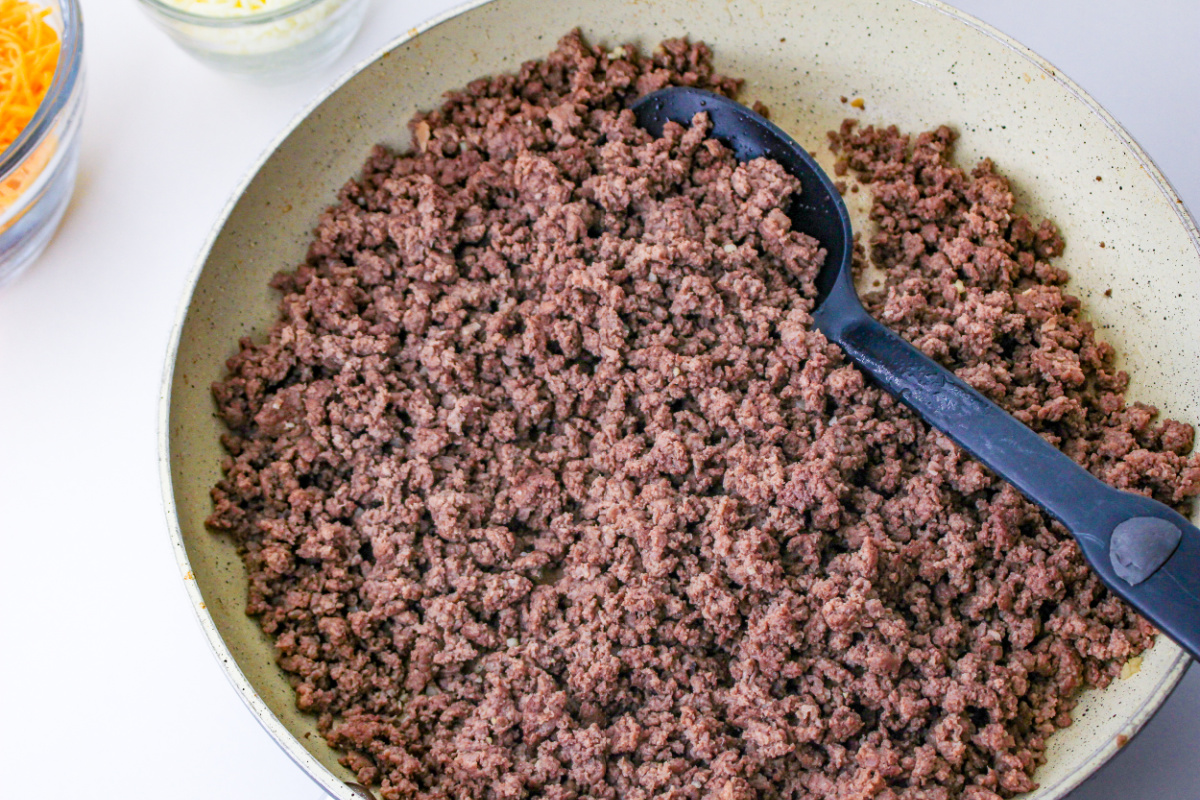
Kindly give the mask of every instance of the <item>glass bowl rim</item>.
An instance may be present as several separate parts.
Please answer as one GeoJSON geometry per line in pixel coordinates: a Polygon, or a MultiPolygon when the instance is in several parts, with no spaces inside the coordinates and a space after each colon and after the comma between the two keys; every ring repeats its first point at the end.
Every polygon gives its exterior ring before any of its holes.
{"type": "Polygon", "coordinates": [[[61,45],[59,60],[50,86],[31,120],[16,138],[0,155],[0,177],[4,177],[25,162],[51,131],[64,109],[68,107],[79,81],[82,70],[83,28],[79,0],[58,0],[57,9],[62,20],[61,45]]]}
{"type": "Polygon", "coordinates": [[[314,7],[329,0],[296,0],[281,8],[231,17],[205,15],[183,10],[168,4],[165,0],[139,0],[142,6],[171,20],[212,28],[235,28],[251,26],[278,21],[314,7]]]}

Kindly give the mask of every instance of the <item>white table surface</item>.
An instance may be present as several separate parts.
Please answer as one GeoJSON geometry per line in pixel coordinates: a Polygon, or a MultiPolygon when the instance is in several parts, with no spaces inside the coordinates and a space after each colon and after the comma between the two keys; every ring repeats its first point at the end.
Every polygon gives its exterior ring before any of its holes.
{"type": "MultiPolygon", "coordinates": [[[[325,794],[275,746],[227,683],[192,616],[168,544],[155,457],[159,384],[168,337],[195,254],[231,191],[268,143],[313,96],[392,37],[453,4],[452,0],[376,0],[361,34],[335,67],[301,82],[274,89],[239,83],[192,62],[145,19],[133,0],[83,0],[87,37],[88,100],[78,189],[56,240],[24,279],[0,291],[0,798],[171,798],[175,800],[317,800],[325,794]]],[[[1032,47],[1095,95],[1148,150],[1192,209],[1200,212],[1200,3],[1193,0],[958,0],[957,4],[1032,47]]],[[[1183,800],[1200,798],[1200,670],[1194,669],[1142,735],[1073,796],[1073,800],[1155,797],[1183,800]]]]}

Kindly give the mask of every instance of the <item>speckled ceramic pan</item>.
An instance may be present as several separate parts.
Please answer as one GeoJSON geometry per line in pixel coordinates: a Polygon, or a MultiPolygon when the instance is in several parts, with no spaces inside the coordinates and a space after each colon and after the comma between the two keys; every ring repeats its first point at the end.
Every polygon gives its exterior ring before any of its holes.
{"type": "MultiPolygon", "coordinates": [[[[496,0],[470,4],[401,36],[299,118],[234,196],[201,256],[168,361],[162,396],[161,455],[165,502],[179,565],[203,628],[231,680],[268,732],[329,793],[344,800],[360,797],[316,732],[314,719],[299,713],[268,641],[244,614],[244,571],[230,541],[205,531],[210,486],[219,478],[219,428],[209,390],[241,335],[262,335],[274,317],[276,299],[266,285],[270,274],[301,262],[316,218],[377,142],[406,147],[408,116],[437,103],[441,94],[478,76],[513,69],[523,60],[544,56],[565,31],[579,25],[594,42],[653,44],[684,33],[712,44],[720,71],[746,78],[743,98],[764,100],[781,126],[813,150],[823,149],[824,134],[848,114],[917,131],[946,122],[961,131],[958,158],[967,163],[987,153],[1011,179],[1025,209],[1057,220],[1068,244],[1062,261],[1095,324],[1134,376],[1130,395],[1185,421],[1200,422],[1200,337],[1183,335],[1200,305],[1200,246],[1195,225],[1164,178],[1128,134],[1083,91],[1034,54],[997,31],[935,2],[895,0],[496,0]],[[841,97],[864,99],[863,111],[841,102],[841,97]]],[[[1072,726],[1051,738],[1047,763],[1038,773],[1038,800],[1063,797],[1118,750],[1161,705],[1183,674],[1187,660],[1173,643],[1160,640],[1128,675],[1104,690],[1085,693],[1072,726]]],[[[852,196],[857,229],[867,231],[862,193],[852,196]]]]}

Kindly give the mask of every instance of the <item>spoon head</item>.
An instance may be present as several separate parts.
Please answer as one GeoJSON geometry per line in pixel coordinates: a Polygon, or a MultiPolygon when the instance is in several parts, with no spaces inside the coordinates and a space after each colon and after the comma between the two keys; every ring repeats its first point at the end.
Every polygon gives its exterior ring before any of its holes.
{"type": "Polygon", "coordinates": [[[827,298],[841,273],[849,282],[852,246],[852,230],[848,211],[836,187],[808,152],[783,131],[760,115],[733,100],[707,91],[684,87],[672,87],[655,92],[640,99],[631,107],[639,126],[655,136],[661,136],[665,123],[671,121],[688,127],[696,113],[708,113],[712,126],[712,135],[732,150],[739,161],[749,161],[761,157],[773,159],[801,182],[801,192],[786,210],[795,229],[814,237],[828,253],[817,279],[818,306],[827,298]]]}

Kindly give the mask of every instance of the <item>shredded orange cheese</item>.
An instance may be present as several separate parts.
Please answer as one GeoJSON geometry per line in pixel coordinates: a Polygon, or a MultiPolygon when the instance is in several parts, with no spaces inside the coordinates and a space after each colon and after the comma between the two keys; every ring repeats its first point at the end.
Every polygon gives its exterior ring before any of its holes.
{"type": "MultiPolygon", "coordinates": [[[[0,0],[0,151],[8,148],[30,122],[49,89],[58,63],[61,47],[60,35],[46,20],[52,10],[19,0],[0,0]]],[[[54,137],[49,137],[21,165],[0,184],[0,210],[9,207],[38,175],[49,160],[54,148],[54,137]]]]}
{"type": "Polygon", "coordinates": [[[57,144],[57,140],[53,135],[45,139],[18,167],[0,182],[0,212],[14,204],[41,173],[55,151],[57,144]]]}

